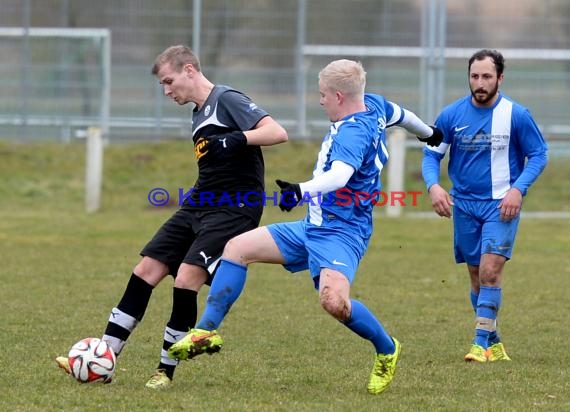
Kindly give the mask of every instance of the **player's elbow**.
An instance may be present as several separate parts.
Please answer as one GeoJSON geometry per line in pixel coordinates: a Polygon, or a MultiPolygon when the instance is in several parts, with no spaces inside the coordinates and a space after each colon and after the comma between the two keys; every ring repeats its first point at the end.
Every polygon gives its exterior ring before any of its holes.
{"type": "Polygon", "coordinates": [[[260,120],[253,130],[246,132],[246,136],[248,140],[248,145],[269,146],[287,142],[288,140],[288,134],[285,128],[276,121],[270,117],[267,116],[260,120]]]}
{"type": "Polygon", "coordinates": [[[270,139],[262,144],[267,146],[280,144],[288,141],[288,134],[286,130],[281,126],[278,124],[276,122],[271,131],[270,138],[270,139]]]}
{"type": "Polygon", "coordinates": [[[284,127],[279,126],[279,130],[277,131],[276,136],[277,143],[284,143],[288,141],[289,140],[287,131],[283,128],[284,127]]]}
{"type": "MultiPolygon", "coordinates": [[[[283,143],[288,141],[288,134],[285,128],[279,123],[273,119],[269,120],[271,121],[267,121],[267,125],[270,126],[270,133],[272,137],[273,144],[283,143]]],[[[267,118],[262,119],[266,121],[267,118]]]]}

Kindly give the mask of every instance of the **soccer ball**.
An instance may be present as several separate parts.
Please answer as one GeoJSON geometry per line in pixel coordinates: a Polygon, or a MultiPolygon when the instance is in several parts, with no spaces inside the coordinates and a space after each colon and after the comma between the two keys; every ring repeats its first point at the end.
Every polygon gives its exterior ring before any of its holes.
{"type": "Polygon", "coordinates": [[[86,338],[75,343],[69,351],[68,358],[71,374],[76,380],[83,383],[87,383],[99,381],[105,383],[110,382],[114,373],[116,362],[116,358],[112,349],[106,342],[96,338],[86,338]]]}

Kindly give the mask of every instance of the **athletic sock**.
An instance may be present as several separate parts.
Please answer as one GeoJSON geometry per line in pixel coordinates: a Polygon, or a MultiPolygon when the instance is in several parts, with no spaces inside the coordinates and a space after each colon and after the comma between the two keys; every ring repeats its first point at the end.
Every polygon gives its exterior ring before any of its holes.
{"type": "Polygon", "coordinates": [[[470,292],[470,300],[474,311],[476,314],[477,309],[477,305],[479,294],[475,293],[476,292],[471,289],[470,292]]]}
{"type": "Polygon", "coordinates": [[[196,326],[197,329],[213,330],[218,328],[232,305],[237,300],[244,288],[247,275],[247,267],[222,258],[221,262],[217,270],[212,282],[203,315],[196,326]]]}
{"type": "Polygon", "coordinates": [[[371,341],[375,348],[376,353],[387,354],[393,354],[395,351],[395,346],[391,337],[386,331],[380,322],[364,304],[357,300],[351,298],[351,314],[349,320],[343,323],[352,331],[363,338],[371,341]]]}
{"type": "Polygon", "coordinates": [[[490,334],[496,330],[496,322],[497,314],[501,304],[501,295],[502,291],[500,287],[493,287],[481,286],[477,305],[476,318],[476,334],[474,343],[483,347],[483,348],[487,348],[490,340],[490,334]]]}
{"type": "Polygon", "coordinates": [[[192,290],[174,287],[173,290],[172,310],[170,318],[165,328],[163,340],[163,344],[160,357],[160,361],[157,369],[162,369],[170,379],[173,379],[175,369],[178,364],[178,360],[169,358],[167,351],[172,345],[184,337],[190,328],[195,325],[197,316],[197,292],[192,290]]]}
{"type": "MultiPolygon", "coordinates": [[[[499,336],[496,330],[492,331],[491,331],[488,338],[488,345],[490,346],[494,344],[498,343],[501,341],[499,336]]],[[[495,329],[496,327],[496,320],[495,322],[495,329]]]]}
{"type": "Polygon", "coordinates": [[[118,357],[130,335],[140,321],[142,320],[152,293],[153,287],[141,278],[133,273],[130,278],[122,298],[117,307],[112,309],[102,340],[106,341],[111,347],[118,357]]]}
{"type": "MultiPolygon", "coordinates": [[[[500,342],[500,338],[496,329],[496,324],[495,326],[495,330],[490,332],[489,334],[488,341],[489,345],[491,345],[500,342]]],[[[470,298],[473,309],[476,315],[477,311],[477,303],[479,295],[472,290],[470,292],[470,298]]]]}

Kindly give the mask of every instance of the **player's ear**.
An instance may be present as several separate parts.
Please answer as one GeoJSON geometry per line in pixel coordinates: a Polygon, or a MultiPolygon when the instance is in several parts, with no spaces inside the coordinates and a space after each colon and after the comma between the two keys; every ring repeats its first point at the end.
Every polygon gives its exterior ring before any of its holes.
{"type": "Polygon", "coordinates": [[[337,101],[339,104],[343,102],[344,100],[344,95],[341,90],[336,90],[335,92],[335,96],[337,101]]]}
{"type": "Polygon", "coordinates": [[[498,76],[498,81],[499,85],[501,85],[504,79],[504,75],[502,72],[501,75],[498,76]]]}
{"type": "Polygon", "coordinates": [[[195,69],[194,67],[191,63],[188,63],[183,66],[183,70],[185,74],[189,77],[193,77],[192,76],[195,71],[195,69]]]}

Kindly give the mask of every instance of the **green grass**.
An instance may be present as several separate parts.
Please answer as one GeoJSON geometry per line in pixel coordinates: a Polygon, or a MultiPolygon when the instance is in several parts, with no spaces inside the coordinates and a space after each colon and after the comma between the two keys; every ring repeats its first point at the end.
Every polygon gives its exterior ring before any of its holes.
{"type": "MultiPolygon", "coordinates": [[[[365,386],[372,361],[372,347],[325,314],[319,306],[307,272],[290,275],[277,265],[252,265],[246,290],[221,328],[227,345],[220,354],[183,363],[178,369],[173,386],[164,392],[145,391],[144,384],[157,365],[164,325],[170,313],[171,278],[157,286],[143,322],[139,325],[119,360],[115,381],[110,385],[81,385],[61,373],[52,360],[81,338],[101,335],[112,307],[118,302],[142,246],[174,209],[149,207],[146,193],[154,187],[190,189],[196,176],[193,155],[187,142],[110,146],[106,150],[102,211],[88,216],[84,212],[84,145],[0,143],[0,247],[1,265],[0,410],[21,411],[175,411],[179,410],[266,411],[425,411],[486,411],[569,410],[570,375],[568,366],[570,265],[567,257],[570,240],[570,220],[522,220],[514,257],[506,266],[501,330],[513,363],[470,365],[462,362],[473,332],[473,317],[469,302],[466,268],[454,264],[451,252],[451,222],[445,219],[377,218],[374,236],[351,293],[366,303],[403,345],[402,359],[393,384],[386,393],[376,397],[366,394],[365,386]]],[[[303,180],[310,176],[318,144],[293,142],[266,150],[268,190],[274,190],[273,178],[303,180]]],[[[568,211],[570,165],[563,159],[554,159],[526,200],[525,211],[568,211]]],[[[419,152],[410,152],[406,172],[407,190],[423,190],[419,176],[419,152]]],[[[264,223],[302,217],[302,209],[285,215],[270,206],[264,216],[264,223]]],[[[431,210],[425,195],[417,207],[406,211],[431,210]]]]}

